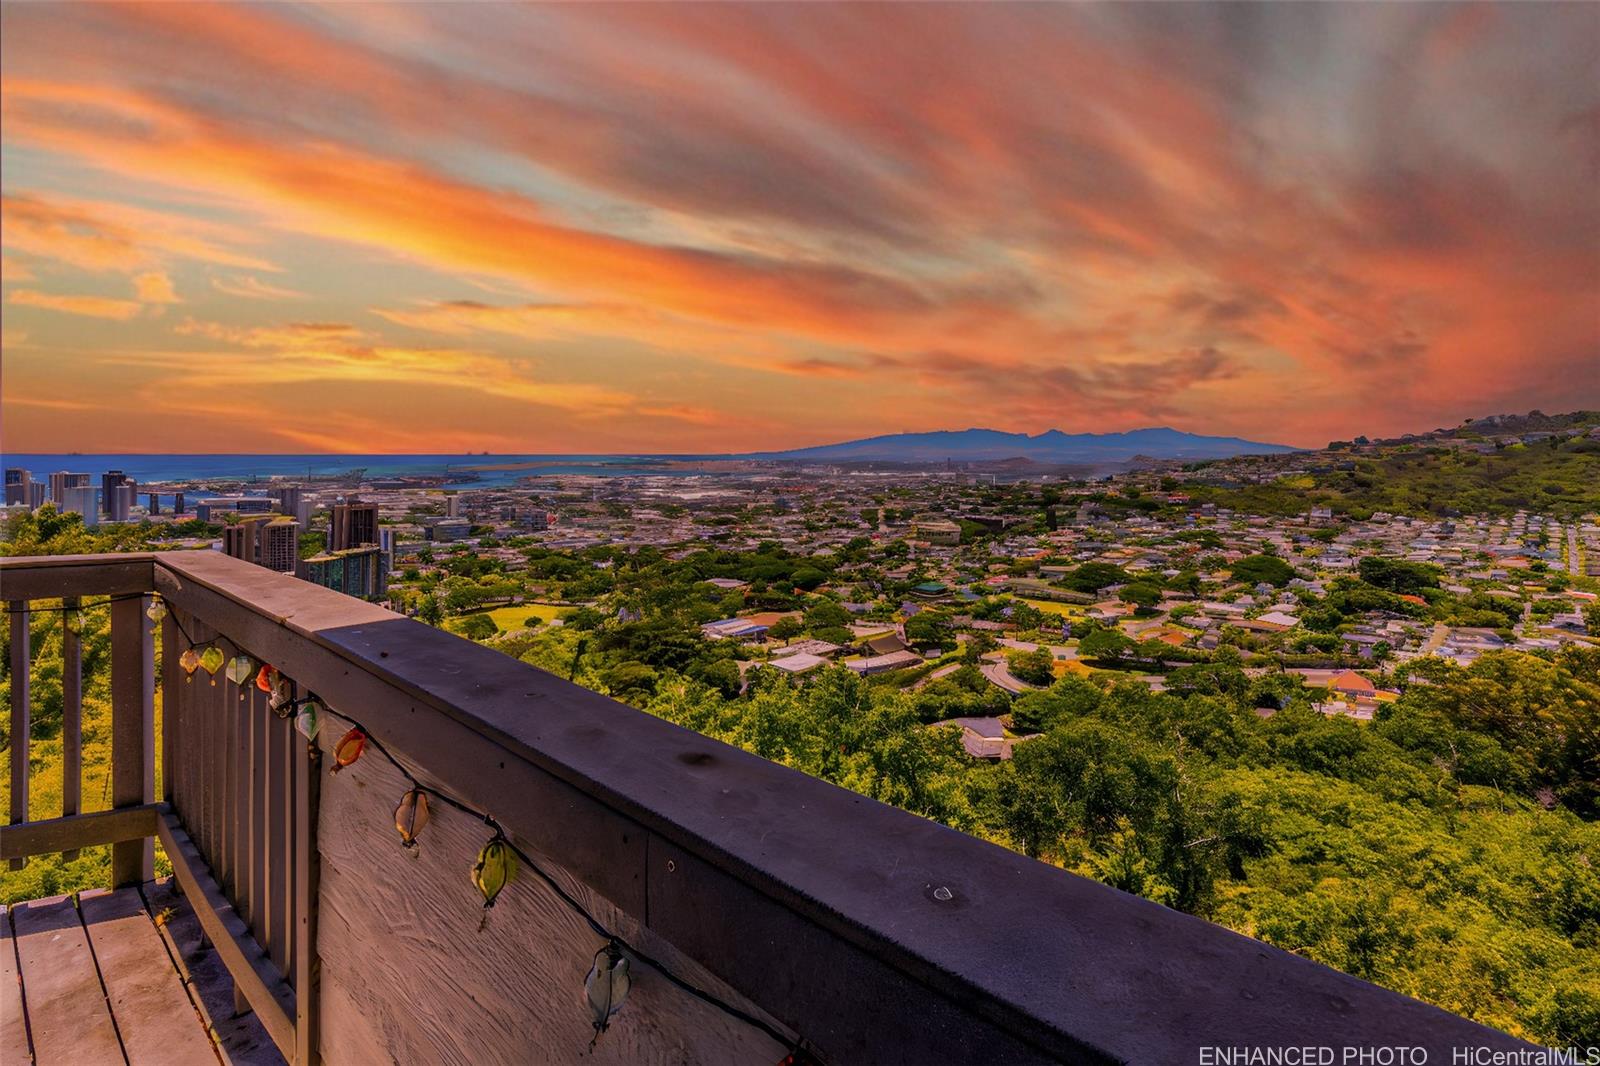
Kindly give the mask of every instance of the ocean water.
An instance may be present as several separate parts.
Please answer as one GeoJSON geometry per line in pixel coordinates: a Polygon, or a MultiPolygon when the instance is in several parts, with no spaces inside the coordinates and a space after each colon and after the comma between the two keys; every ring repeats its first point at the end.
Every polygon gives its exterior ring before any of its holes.
{"type": "Polygon", "coordinates": [[[266,480],[273,477],[307,477],[345,474],[361,470],[371,477],[463,474],[463,481],[451,483],[476,487],[508,486],[523,476],[539,474],[605,476],[642,475],[688,475],[697,471],[670,465],[669,461],[712,457],[680,455],[560,455],[232,454],[70,454],[0,453],[0,466],[26,468],[34,481],[47,481],[47,474],[57,471],[87,472],[97,477],[105,471],[120,470],[141,484],[213,479],[266,480]],[[502,464],[540,464],[535,468],[473,471],[468,476],[468,468],[502,464]]]}

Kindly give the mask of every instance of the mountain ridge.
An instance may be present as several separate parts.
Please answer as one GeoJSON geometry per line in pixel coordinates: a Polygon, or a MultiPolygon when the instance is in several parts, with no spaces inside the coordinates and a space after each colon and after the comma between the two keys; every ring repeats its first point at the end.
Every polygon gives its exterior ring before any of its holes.
{"type": "Polygon", "coordinates": [[[1053,428],[1034,435],[977,427],[967,429],[888,434],[820,446],[749,454],[749,458],[770,459],[926,462],[947,460],[982,461],[1023,458],[1039,462],[1063,463],[1121,461],[1142,457],[1169,459],[1213,459],[1248,454],[1281,454],[1300,450],[1293,447],[1238,438],[1195,434],[1163,426],[1108,433],[1069,433],[1053,428]]]}

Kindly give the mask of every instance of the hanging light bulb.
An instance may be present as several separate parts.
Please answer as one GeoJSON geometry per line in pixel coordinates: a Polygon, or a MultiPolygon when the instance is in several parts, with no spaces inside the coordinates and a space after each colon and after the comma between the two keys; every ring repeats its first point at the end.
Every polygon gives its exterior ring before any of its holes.
{"type": "Polygon", "coordinates": [[[406,849],[415,849],[417,845],[416,837],[428,823],[430,819],[430,804],[427,794],[420,788],[414,787],[405,793],[395,811],[395,826],[401,837],[403,845],[406,849]]]}
{"type": "Polygon", "coordinates": [[[168,615],[168,610],[161,599],[157,598],[152,600],[145,613],[153,624],[150,633],[156,633],[162,621],[168,615]]]}
{"type": "Polygon", "coordinates": [[[256,676],[255,683],[257,688],[261,691],[270,694],[277,683],[279,671],[269,664],[263,664],[256,676]]]}
{"type": "Polygon", "coordinates": [[[321,727],[322,721],[322,707],[319,701],[315,699],[311,699],[302,704],[295,720],[296,729],[310,741],[314,741],[321,727]]]}
{"type": "Polygon", "coordinates": [[[498,832],[480,851],[472,873],[472,882],[485,899],[483,916],[480,926],[480,931],[486,926],[490,909],[494,906],[497,897],[514,876],[516,869],[516,857],[507,840],[498,832]]]}
{"type": "Polygon", "coordinates": [[[330,772],[335,775],[359,759],[365,748],[368,737],[359,727],[353,727],[341,737],[334,749],[334,764],[330,772]]]}
{"type": "Polygon", "coordinates": [[[225,673],[228,679],[239,687],[239,700],[244,701],[246,693],[244,687],[255,672],[256,666],[254,662],[249,656],[239,655],[232,658],[227,664],[225,673]]]}
{"type": "Polygon", "coordinates": [[[591,1046],[608,1027],[610,1018],[619,1011],[631,987],[628,959],[623,955],[617,942],[613,940],[598,951],[585,981],[585,991],[595,1031],[591,1046]]]}
{"type": "Polygon", "coordinates": [[[192,682],[194,672],[201,664],[201,657],[192,647],[183,652],[178,661],[179,665],[184,671],[186,675],[186,683],[192,682]]]}
{"type": "Polygon", "coordinates": [[[268,701],[269,707],[279,718],[287,718],[293,710],[294,697],[292,684],[289,679],[279,674],[277,678],[268,701]]]}
{"type": "Polygon", "coordinates": [[[199,665],[205,669],[210,676],[210,684],[215,687],[216,681],[216,673],[224,666],[225,656],[219,646],[211,645],[199,656],[199,665]]]}

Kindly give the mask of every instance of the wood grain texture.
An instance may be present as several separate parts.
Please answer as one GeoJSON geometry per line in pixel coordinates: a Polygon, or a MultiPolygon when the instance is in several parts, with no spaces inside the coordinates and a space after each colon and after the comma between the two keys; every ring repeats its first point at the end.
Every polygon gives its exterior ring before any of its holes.
{"type": "Polygon", "coordinates": [[[227,1066],[281,1066],[284,1061],[254,1013],[235,1014],[232,978],[220,956],[207,944],[198,919],[169,878],[142,885],[149,911],[156,918],[156,927],[215,1041],[218,1054],[227,1066]]]}
{"type": "MultiPolygon", "coordinates": [[[[26,601],[7,602],[10,637],[9,649],[11,678],[10,703],[10,798],[9,824],[16,825],[27,822],[29,815],[30,742],[31,736],[30,669],[30,614],[26,601]]],[[[10,861],[11,869],[21,869],[26,863],[25,859],[17,858],[10,861]]]]}
{"type": "Polygon", "coordinates": [[[68,853],[78,848],[143,839],[154,834],[158,805],[150,805],[73,815],[8,827],[0,832],[0,858],[15,858],[57,852],[68,853]]]}
{"type": "MultiPolygon", "coordinates": [[[[112,803],[115,808],[154,802],[154,643],[145,614],[149,596],[114,601],[110,607],[112,644],[112,803]]],[[[115,843],[112,853],[112,883],[117,886],[142,883],[154,877],[153,840],[115,843]]]]}
{"type": "Polygon", "coordinates": [[[18,966],[9,913],[0,908],[0,1063],[19,1066],[31,1062],[31,1050],[27,1032],[20,972],[18,966]]]}
{"type": "MultiPolygon", "coordinates": [[[[82,700],[81,635],[66,626],[64,613],[62,619],[62,691],[63,705],[62,738],[63,762],[62,815],[73,815],[81,812],[82,764],[82,700]]],[[[79,597],[67,597],[62,601],[63,611],[79,608],[79,597]]],[[[72,849],[63,858],[70,862],[78,857],[78,852],[72,849]]]]}
{"type": "Polygon", "coordinates": [[[122,1066],[125,1062],[113,1020],[105,999],[87,937],[71,897],[57,897],[15,905],[11,910],[18,956],[24,986],[35,1057],[38,1066],[122,1066]]]}
{"type": "Polygon", "coordinates": [[[79,909],[128,1061],[133,1064],[162,1064],[166,1066],[214,1066],[218,1058],[165,948],[136,886],[117,890],[80,893],[79,909]]]}
{"type": "Polygon", "coordinates": [[[175,818],[167,817],[157,822],[160,838],[173,866],[174,876],[199,920],[202,929],[277,1047],[291,1054],[294,1042],[293,1019],[296,1011],[292,989],[252,937],[249,930],[218,887],[208,867],[175,818]]]}
{"type": "Polygon", "coordinates": [[[68,596],[92,597],[98,601],[104,597],[149,592],[153,587],[153,556],[147,553],[49,557],[33,556],[0,559],[0,584],[6,599],[19,600],[53,599],[68,596]]]}
{"type": "MultiPolygon", "coordinates": [[[[381,756],[371,751],[355,764],[322,784],[318,835],[322,863],[318,946],[321,959],[322,1053],[327,1063],[420,1062],[479,1066],[492,1063],[773,1063],[789,1049],[674,987],[652,969],[635,964],[632,992],[591,1055],[587,1050],[592,1031],[582,984],[601,941],[538,877],[526,869],[504,890],[481,933],[482,901],[470,882],[471,864],[490,833],[480,821],[439,804],[413,852],[402,849],[391,813],[408,784],[381,756]]],[[[762,1013],[562,871],[558,863],[540,862],[606,925],[670,965],[682,976],[756,1015],[762,1013]]],[[[342,732],[331,718],[324,728],[334,739],[342,732]]]]}

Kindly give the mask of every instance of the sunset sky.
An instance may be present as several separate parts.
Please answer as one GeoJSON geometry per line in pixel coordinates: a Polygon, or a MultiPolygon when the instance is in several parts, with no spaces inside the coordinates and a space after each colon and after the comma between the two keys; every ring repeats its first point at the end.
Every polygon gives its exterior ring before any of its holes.
{"type": "Polygon", "coordinates": [[[3,4],[3,303],[3,444],[6,451],[695,452],[783,448],[896,431],[975,427],[1105,431],[1157,424],[1301,445],[1452,425],[1477,414],[1600,405],[1600,4],[1241,4],[283,5],[9,3],[3,4]]]}

